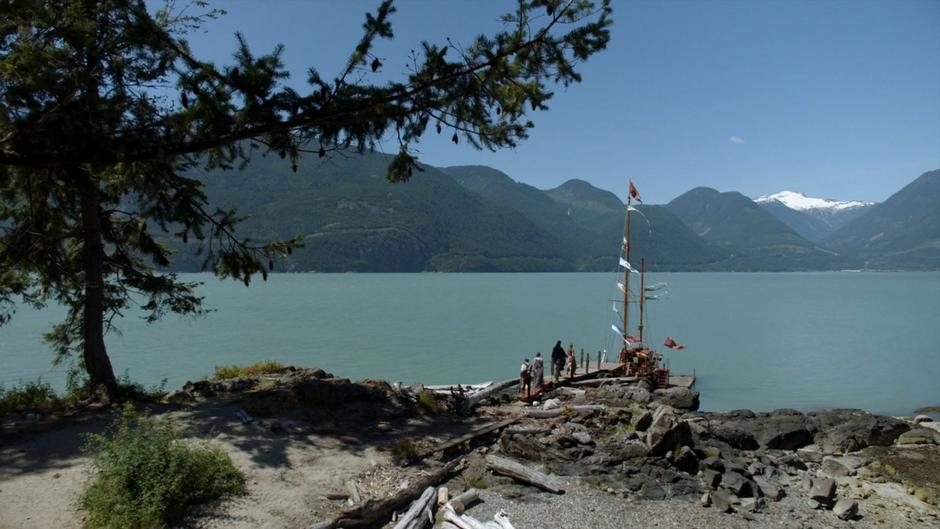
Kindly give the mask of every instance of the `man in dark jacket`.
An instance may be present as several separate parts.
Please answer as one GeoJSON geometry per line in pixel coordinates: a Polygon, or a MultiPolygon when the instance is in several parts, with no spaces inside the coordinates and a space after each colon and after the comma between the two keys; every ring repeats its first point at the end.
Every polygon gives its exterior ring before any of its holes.
{"type": "Polygon", "coordinates": [[[552,366],[552,373],[553,379],[556,384],[559,382],[566,359],[566,354],[561,344],[561,341],[557,341],[551,353],[552,366]]]}

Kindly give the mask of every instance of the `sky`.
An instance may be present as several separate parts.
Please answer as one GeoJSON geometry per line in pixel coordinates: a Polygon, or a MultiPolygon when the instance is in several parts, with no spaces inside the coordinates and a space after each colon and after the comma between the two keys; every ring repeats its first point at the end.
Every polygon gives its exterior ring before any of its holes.
{"type": "MultiPolygon", "coordinates": [[[[417,146],[421,161],[437,166],[479,164],[497,168],[515,179],[547,190],[575,177],[624,196],[628,178],[635,182],[647,203],[665,203],[697,185],[754,197],[787,189],[825,198],[882,201],[924,172],[940,168],[940,0],[789,0],[692,0],[686,1],[615,1],[609,48],[582,65],[583,83],[556,88],[549,111],[531,115],[536,129],[515,150],[478,151],[430,131],[417,146]]],[[[221,64],[230,63],[237,30],[243,34],[255,53],[268,52],[278,43],[286,47],[283,58],[293,76],[288,84],[303,88],[306,70],[313,65],[326,79],[337,75],[360,36],[365,11],[374,11],[379,1],[234,0],[214,3],[228,13],[188,37],[196,56],[221,64]]],[[[375,79],[405,78],[408,54],[422,41],[469,43],[475,35],[500,30],[499,15],[513,9],[514,1],[398,0],[392,20],[395,39],[378,43],[375,52],[386,64],[375,79]]],[[[397,143],[388,141],[387,151],[397,150],[397,143]]]]}

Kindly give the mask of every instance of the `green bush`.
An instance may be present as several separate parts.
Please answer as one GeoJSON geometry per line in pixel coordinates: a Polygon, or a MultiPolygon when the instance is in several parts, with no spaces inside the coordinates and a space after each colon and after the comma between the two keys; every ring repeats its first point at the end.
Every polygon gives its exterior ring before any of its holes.
{"type": "Polygon", "coordinates": [[[440,403],[432,392],[426,389],[421,391],[418,395],[417,403],[419,407],[428,413],[436,414],[442,412],[442,407],[440,403]]]}
{"type": "Polygon", "coordinates": [[[227,494],[245,494],[244,477],[234,466],[229,457],[219,449],[193,445],[182,441],[180,430],[167,420],[158,420],[138,415],[130,404],[124,407],[122,414],[105,433],[88,435],[85,449],[92,455],[96,473],[94,481],[81,497],[80,505],[87,512],[86,527],[96,529],[156,529],[181,520],[192,505],[204,503],[227,494]]]}
{"type": "Polygon", "coordinates": [[[414,462],[417,457],[418,453],[417,447],[412,440],[406,438],[398,441],[393,445],[391,450],[394,459],[397,464],[404,465],[414,462]]]}
{"type": "Polygon", "coordinates": [[[283,372],[286,368],[284,365],[276,361],[263,361],[251,365],[243,366],[234,365],[226,366],[216,366],[213,376],[213,380],[219,380],[266,374],[278,373],[283,372]]]}
{"type": "Polygon", "coordinates": [[[47,412],[61,409],[66,405],[56,393],[50,384],[41,380],[14,385],[9,391],[0,386],[0,413],[27,412],[47,412]]]}

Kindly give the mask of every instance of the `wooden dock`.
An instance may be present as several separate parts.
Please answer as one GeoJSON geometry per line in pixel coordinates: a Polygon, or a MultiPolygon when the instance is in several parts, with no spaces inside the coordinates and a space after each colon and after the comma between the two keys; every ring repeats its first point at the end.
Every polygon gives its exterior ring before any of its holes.
{"type": "Polygon", "coordinates": [[[669,387],[678,387],[691,388],[694,384],[696,378],[694,374],[691,375],[673,374],[670,373],[669,382],[669,387]]]}
{"type": "MultiPolygon", "coordinates": [[[[578,382],[594,379],[601,374],[605,374],[615,377],[624,376],[624,365],[617,362],[595,362],[586,365],[581,364],[572,378],[566,370],[557,386],[553,383],[549,366],[545,374],[545,385],[541,390],[535,387],[529,397],[520,396],[519,400],[530,402],[541,399],[542,394],[556,387],[579,385],[578,382]]],[[[696,378],[694,374],[669,374],[669,387],[678,387],[691,388],[694,384],[696,378]]]]}
{"type": "MultiPolygon", "coordinates": [[[[597,362],[591,362],[587,370],[583,368],[578,368],[577,375],[585,375],[596,374],[600,372],[605,372],[616,373],[622,367],[621,364],[614,362],[601,362],[599,367],[597,362]]],[[[669,387],[678,387],[691,388],[695,383],[696,378],[694,374],[674,374],[670,373],[669,382],[669,387]]],[[[550,378],[547,373],[546,380],[550,378]]]]}

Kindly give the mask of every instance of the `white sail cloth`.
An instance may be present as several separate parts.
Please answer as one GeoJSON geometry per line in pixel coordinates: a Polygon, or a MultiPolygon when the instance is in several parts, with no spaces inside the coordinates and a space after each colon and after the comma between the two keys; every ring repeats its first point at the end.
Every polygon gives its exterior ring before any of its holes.
{"type": "Polygon", "coordinates": [[[633,273],[639,274],[639,272],[633,268],[631,264],[625,259],[621,257],[619,262],[620,266],[628,270],[633,273]]]}

